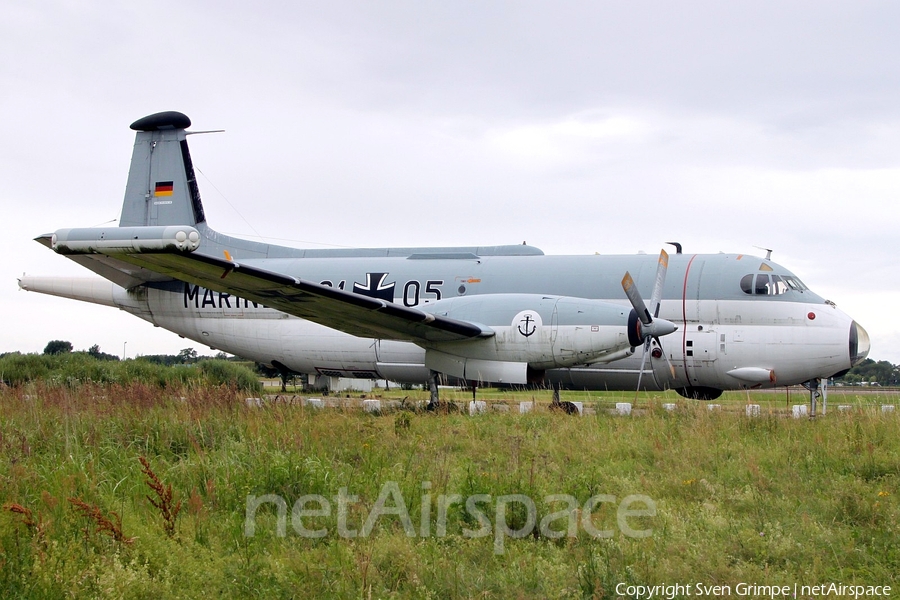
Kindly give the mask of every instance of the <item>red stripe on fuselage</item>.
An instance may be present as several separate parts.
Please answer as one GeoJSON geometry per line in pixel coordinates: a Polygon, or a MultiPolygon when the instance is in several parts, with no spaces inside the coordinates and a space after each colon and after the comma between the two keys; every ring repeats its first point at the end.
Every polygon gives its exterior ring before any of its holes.
{"type": "Polygon", "coordinates": [[[690,386],[690,377],[687,362],[686,340],[687,334],[686,296],[689,275],[692,264],[697,255],[693,255],[688,264],[685,272],[683,284],[682,301],[682,317],[683,325],[682,348],[682,352],[683,366],[686,378],[686,386],[690,386]]]}

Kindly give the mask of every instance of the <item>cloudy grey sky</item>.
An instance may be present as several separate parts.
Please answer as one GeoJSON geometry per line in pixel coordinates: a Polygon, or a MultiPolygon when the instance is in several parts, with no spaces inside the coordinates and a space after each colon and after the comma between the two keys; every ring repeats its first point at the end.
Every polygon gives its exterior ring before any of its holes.
{"type": "Polygon", "coordinates": [[[116,3],[69,0],[7,0],[0,23],[0,168],[3,235],[0,239],[0,300],[4,307],[0,351],[40,351],[50,339],[68,339],[80,350],[96,343],[110,353],[149,354],[200,346],[117,311],[16,290],[19,275],[88,275],[87,271],[30,240],[61,227],[96,225],[118,218],[133,141],[129,123],[152,112],[177,109],[191,116],[196,130],[225,129],[226,133],[189,138],[209,223],[221,232],[283,240],[299,246],[365,246],[530,243],[550,254],[657,252],[665,241],[679,240],[688,252],[762,253],[753,246],[774,248],[773,258],[864,325],[873,339],[872,358],[900,363],[900,276],[894,254],[900,211],[900,5],[892,2],[339,2],[255,3],[223,1],[116,3]]]}

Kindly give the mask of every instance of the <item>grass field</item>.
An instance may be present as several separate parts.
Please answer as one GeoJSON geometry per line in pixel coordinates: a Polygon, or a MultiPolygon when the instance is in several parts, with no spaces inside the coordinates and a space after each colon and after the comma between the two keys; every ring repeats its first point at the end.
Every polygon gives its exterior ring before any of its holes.
{"type": "MultiPolygon", "coordinates": [[[[669,597],[742,595],[738,584],[806,586],[829,584],[900,587],[900,414],[880,411],[880,404],[899,404],[895,395],[849,388],[830,390],[828,415],[814,419],[789,419],[790,405],[807,401],[805,392],[725,394],[717,411],[672,395],[640,395],[632,416],[611,415],[615,402],[633,402],[634,394],[563,392],[563,399],[582,401],[591,414],[578,418],[548,411],[549,393],[478,390],[491,407],[484,415],[428,414],[400,409],[370,415],[356,408],[318,410],[284,399],[248,407],[246,393],[209,385],[162,389],[145,384],[47,385],[34,383],[0,390],[0,582],[3,597],[196,598],[204,597],[479,598],[599,598],[648,596],[622,586],[686,584],[688,590],[670,589],[669,597]],[[533,399],[538,407],[528,414],[518,414],[518,402],[533,399]],[[743,415],[748,401],[762,406],[758,418],[743,415]],[[663,410],[664,401],[678,404],[676,411],[663,410]]],[[[389,396],[413,405],[425,392],[392,390],[389,396]]],[[[442,390],[443,399],[470,400],[470,392],[442,390]]]]}

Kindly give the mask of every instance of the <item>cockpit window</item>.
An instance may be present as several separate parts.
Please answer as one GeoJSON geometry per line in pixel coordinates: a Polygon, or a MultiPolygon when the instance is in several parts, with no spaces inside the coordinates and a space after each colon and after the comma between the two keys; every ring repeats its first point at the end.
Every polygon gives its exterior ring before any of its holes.
{"type": "Polygon", "coordinates": [[[770,294],[774,295],[778,295],[786,293],[789,289],[786,283],[784,282],[782,277],[778,275],[771,275],[771,290],[770,294]]]}
{"type": "Polygon", "coordinates": [[[782,276],[775,274],[759,273],[745,275],[741,280],[740,285],[743,292],[749,295],[758,295],[775,296],[787,293],[788,291],[802,292],[808,288],[796,277],[788,275],[782,276]]]}
{"type": "Polygon", "coordinates": [[[783,278],[785,282],[789,288],[795,291],[802,292],[808,289],[798,278],[791,276],[784,276],[783,278]]]}

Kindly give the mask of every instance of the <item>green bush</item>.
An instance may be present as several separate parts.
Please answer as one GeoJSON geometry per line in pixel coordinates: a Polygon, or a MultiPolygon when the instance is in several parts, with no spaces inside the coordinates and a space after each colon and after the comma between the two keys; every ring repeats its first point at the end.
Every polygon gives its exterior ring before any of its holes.
{"type": "Polygon", "coordinates": [[[197,366],[208,382],[214,385],[234,386],[238,389],[250,392],[262,392],[262,387],[257,376],[250,368],[220,359],[202,360],[197,366]]]}
{"type": "Polygon", "coordinates": [[[163,388],[195,384],[233,387],[244,391],[257,393],[262,391],[257,375],[245,365],[218,359],[204,360],[195,365],[181,365],[167,366],[141,359],[118,361],[104,360],[83,352],[47,355],[11,353],[0,358],[0,380],[14,386],[36,381],[43,381],[50,385],[73,386],[83,383],[118,384],[138,383],[163,388]]]}
{"type": "Polygon", "coordinates": [[[17,385],[38,379],[46,377],[51,370],[50,363],[54,360],[48,355],[11,353],[0,358],[0,379],[10,385],[17,385]]]}

